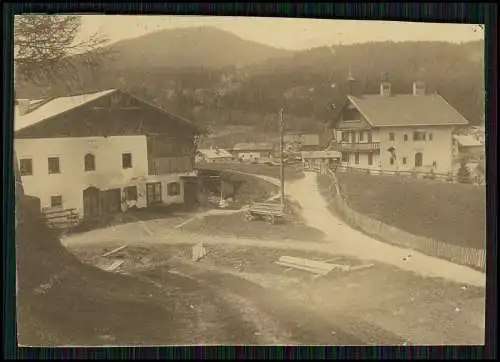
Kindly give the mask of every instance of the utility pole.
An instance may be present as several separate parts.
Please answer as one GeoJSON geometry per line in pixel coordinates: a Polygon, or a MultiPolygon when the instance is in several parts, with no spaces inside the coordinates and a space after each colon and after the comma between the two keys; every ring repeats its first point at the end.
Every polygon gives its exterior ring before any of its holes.
{"type": "Polygon", "coordinates": [[[284,157],[284,125],[283,112],[283,108],[281,108],[280,111],[280,122],[279,126],[280,138],[280,175],[281,197],[281,206],[284,207],[285,205],[285,188],[284,157]]]}

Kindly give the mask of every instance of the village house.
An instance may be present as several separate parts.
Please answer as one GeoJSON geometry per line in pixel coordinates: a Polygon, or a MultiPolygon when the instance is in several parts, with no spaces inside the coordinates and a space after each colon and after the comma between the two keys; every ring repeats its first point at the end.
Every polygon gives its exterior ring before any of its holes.
{"type": "Polygon", "coordinates": [[[319,150],[320,144],[320,138],[319,134],[310,133],[306,133],[298,131],[288,131],[284,136],[284,148],[286,152],[311,151],[315,150],[319,150]]]}
{"type": "Polygon", "coordinates": [[[237,143],[231,151],[236,158],[241,161],[256,161],[260,158],[271,158],[273,154],[274,149],[274,145],[271,143],[237,143]]]}
{"type": "Polygon", "coordinates": [[[310,170],[314,170],[323,171],[329,169],[334,171],[339,164],[341,157],[341,153],[337,151],[331,150],[323,150],[321,151],[302,151],[301,154],[302,162],[304,169],[310,170]]]}
{"type": "Polygon", "coordinates": [[[196,162],[216,163],[219,162],[224,163],[233,161],[234,157],[230,152],[224,149],[215,147],[213,147],[206,149],[198,149],[196,157],[196,162]]]}
{"type": "Polygon", "coordinates": [[[50,99],[27,112],[21,112],[16,105],[15,132],[15,149],[26,194],[40,198],[42,210],[65,209],[74,209],[80,218],[91,218],[126,210],[130,207],[144,207],[154,204],[184,203],[189,207],[196,202],[196,182],[193,178],[195,145],[194,141],[198,131],[194,125],[187,121],[122,91],[112,89],[96,93],[50,99]]]}
{"type": "Polygon", "coordinates": [[[352,86],[346,102],[330,125],[336,149],[342,153],[342,163],[350,167],[394,171],[409,171],[413,170],[449,174],[453,169],[453,133],[459,127],[468,125],[468,121],[441,96],[437,94],[427,94],[424,82],[413,82],[413,94],[392,94],[390,82],[381,82],[379,95],[353,95],[352,86]]]}

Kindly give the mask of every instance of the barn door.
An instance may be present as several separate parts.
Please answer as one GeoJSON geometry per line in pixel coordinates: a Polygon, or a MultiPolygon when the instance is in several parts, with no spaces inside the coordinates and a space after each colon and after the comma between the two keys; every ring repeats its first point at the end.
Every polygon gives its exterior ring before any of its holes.
{"type": "Polygon", "coordinates": [[[94,187],[90,187],[82,191],[83,193],[84,217],[88,218],[100,216],[101,212],[100,207],[100,199],[99,190],[94,187]]]}

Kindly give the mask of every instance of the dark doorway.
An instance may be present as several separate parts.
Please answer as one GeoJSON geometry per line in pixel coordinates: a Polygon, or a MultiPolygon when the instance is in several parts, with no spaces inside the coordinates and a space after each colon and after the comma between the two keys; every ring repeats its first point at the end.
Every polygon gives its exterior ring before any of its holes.
{"type": "Polygon", "coordinates": [[[162,186],[160,182],[156,182],[154,183],[147,183],[146,186],[146,190],[147,204],[150,205],[154,204],[158,204],[162,202],[162,186]]]}
{"type": "Polygon", "coordinates": [[[98,188],[92,187],[83,190],[83,194],[84,216],[85,218],[89,218],[96,217],[101,215],[100,202],[100,192],[98,188]]]}
{"type": "Polygon", "coordinates": [[[100,199],[101,197],[101,209],[102,213],[107,214],[113,214],[121,212],[121,189],[112,189],[110,190],[101,191],[100,199]]]}
{"type": "Polygon", "coordinates": [[[415,167],[418,168],[422,167],[423,163],[423,156],[421,152],[415,154],[415,167]]]}
{"type": "Polygon", "coordinates": [[[190,210],[194,208],[198,201],[197,195],[198,193],[198,183],[197,178],[192,177],[194,178],[183,178],[184,194],[184,205],[185,209],[190,210]]]}

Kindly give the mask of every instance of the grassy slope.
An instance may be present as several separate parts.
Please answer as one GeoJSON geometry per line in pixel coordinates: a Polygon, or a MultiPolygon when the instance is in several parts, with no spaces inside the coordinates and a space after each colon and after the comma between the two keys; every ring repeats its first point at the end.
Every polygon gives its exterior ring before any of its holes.
{"type": "Polygon", "coordinates": [[[337,173],[343,195],[350,206],[355,210],[363,214],[416,235],[437,239],[452,244],[477,248],[485,248],[485,189],[477,186],[458,184],[441,183],[432,181],[404,178],[347,173],[337,173]]]}

